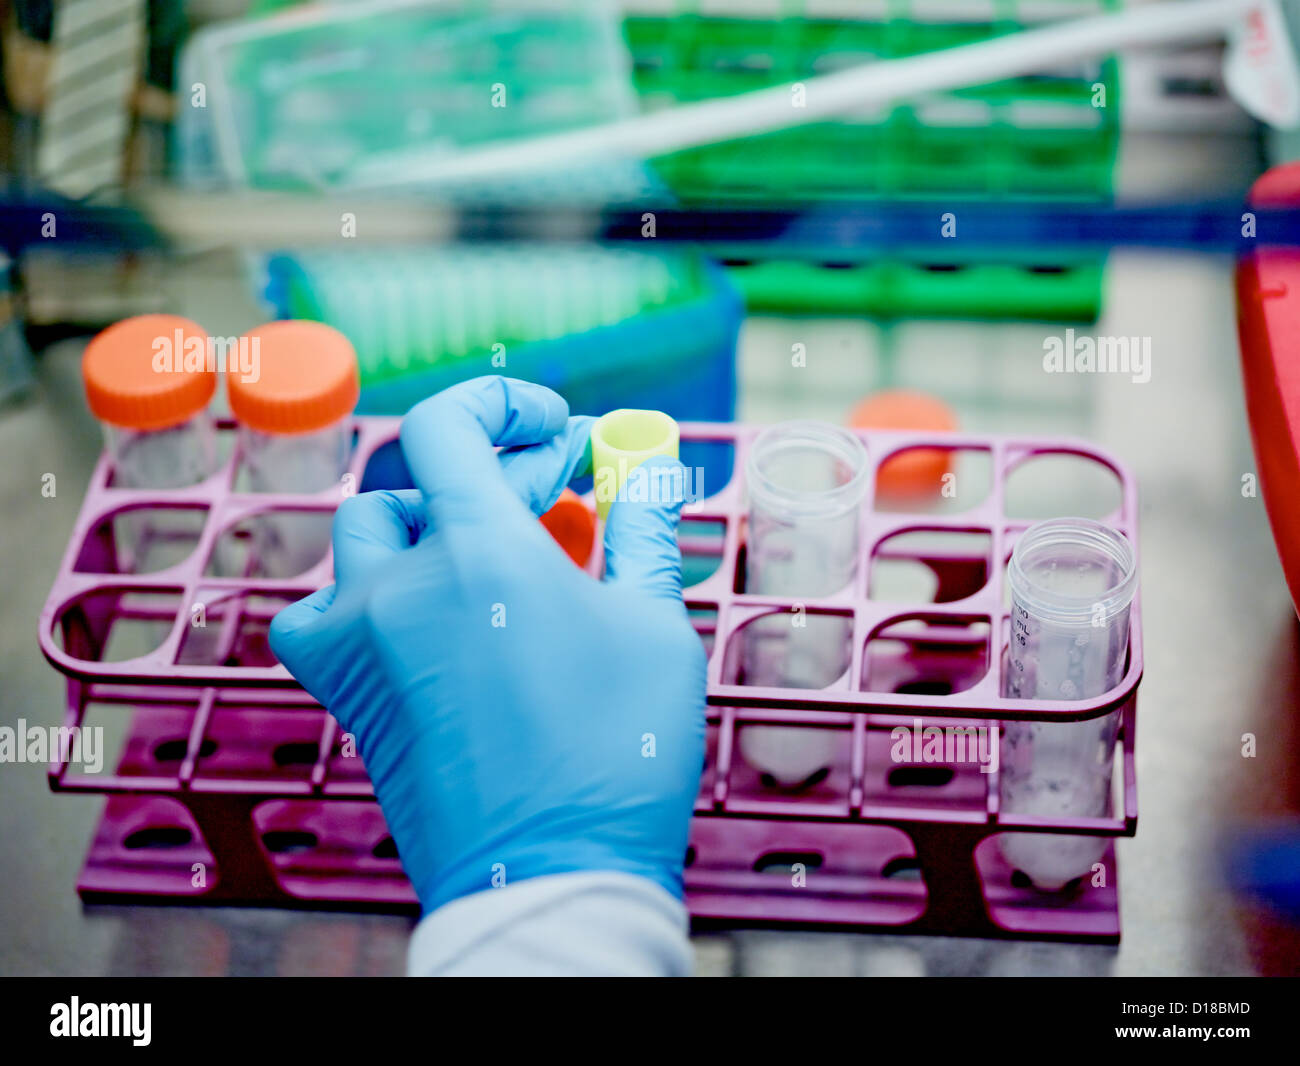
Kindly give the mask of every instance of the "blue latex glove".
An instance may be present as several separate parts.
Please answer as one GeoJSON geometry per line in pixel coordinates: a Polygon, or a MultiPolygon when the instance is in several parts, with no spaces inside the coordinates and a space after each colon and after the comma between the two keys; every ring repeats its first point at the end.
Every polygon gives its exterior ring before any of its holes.
{"type": "MultiPolygon", "coordinates": [[[[547,388],[490,376],[458,385],[415,406],[402,422],[401,446],[417,490],[368,492],[344,501],[333,524],[335,583],[278,613],[270,630],[271,648],[290,671],[355,737],[403,863],[425,910],[497,884],[568,871],[621,871],[648,877],[679,897],[691,813],[704,760],[705,654],[683,606],[676,530],[682,498],[658,503],[614,502],[605,530],[606,578],[600,583],[577,568],[537,521],[571,478],[590,471],[590,418],[569,418],[566,402],[547,388]]],[[[652,465],[679,468],[675,460],[656,460],[652,465]]]]}

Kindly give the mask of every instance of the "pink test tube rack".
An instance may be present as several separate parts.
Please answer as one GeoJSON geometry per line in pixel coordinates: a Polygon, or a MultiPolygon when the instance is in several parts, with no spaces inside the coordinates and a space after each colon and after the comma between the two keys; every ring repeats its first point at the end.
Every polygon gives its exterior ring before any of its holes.
{"type": "MultiPolygon", "coordinates": [[[[1118,942],[1120,929],[1114,845],[1101,860],[1102,872],[1061,893],[1039,893],[1003,861],[994,837],[1007,830],[1133,837],[1137,822],[1135,761],[1136,689],[1142,673],[1140,606],[1133,603],[1128,667],[1120,684],[1099,698],[1075,702],[1015,701],[999,695],[1009,623],[1003,573],[1016,538],[1031,522],[1004,516],[1004,488],[1011,471],[1034,456],[1066,454],[1099,463],[1120,482],[1120,506],[1103,519],[1137,543],[1134,479],[1116,459],[1078,440],[860,431],[872,468],[910,448],[985,452],[993,473],[987,498],[956,515],[878,509],[871,490],[863,504],[857,577],[835,596],[795,599],[744,593],[745,457],[758,427],[683,423],[683,458],[696,446],[728,452],[731,475],[724,486],[685,508],[680,539],[688,573],[713,568],[685,591],[687,606],[708,649],[708,757],[697,800],[685,875],[687,903],[697,923],[871,927],[903,933],[1118,942]],[[949,764],[893,758],[891,733],[897,726],[996,726],[1000,719],[1076,720],[1122,710],[1116,769],[1118,814],[1103,818],[1042,818],[1000,812],[998,776],[971,760],[949,764]],[[746,686],[738,650],[746,624],[766,614],[795,610],[852,619],[850,669],[825,690],[746,686]],[[829,772],[795,790],[775,787],[739,757],[736,732],[755,723],[830,729],[839,740],[829,772]],[[926,602],[886,603],[868,596],[873,567],[885,560],[922,565],[935,576],[935,594],[926,602]],[[908,548],[903,533],[972,533],[987,549],[908,548]]],[[[140,491],[115,488],[106,456],[97,466],[40,623],[41,651],[68,678],[66,726],[126,722],[121,754],[112,770],[91,775],[55,753],[48,777],[54,790],[109,794],[77,887],[85,901],[182,902],[411,912],[417,907],[361,761],[344,750],[336,723],[271,657],[265,638],[276,610],[331,580],[330,556],[294,579],[212,576],[219,538],[266,510],[332,513],[339,491],[303,496],[237,492],[238,447],[228,460],[209,480],[182,490],[140,491]],[[123,573],[112,517],[137,509],[195,512],[196,540],[185,559],[151,574],[123,573]],[[167,634],[153,652],[113,661],[114,629],[134,622],[167,634]]],[[[350,470],[358,485],[377,452],[394,447],[400,420],[359,418],[350,470]]],[[[599,549],[588,567],[599,576],[599,549]]]]}

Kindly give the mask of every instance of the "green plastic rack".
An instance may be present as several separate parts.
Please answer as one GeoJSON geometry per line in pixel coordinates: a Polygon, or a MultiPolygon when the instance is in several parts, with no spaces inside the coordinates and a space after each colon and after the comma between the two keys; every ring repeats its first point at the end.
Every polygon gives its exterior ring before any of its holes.
{"type": "MultiPolygon", "coordinates": [[[[678,152],[653,161],[660,178],[686,203],[775,205],[871,198],[978,201],[1039,199],[1104,200],[1111,198],[1120,133],[1118,64],[1113,58],[1075,69],[965,88],[833,121],[678,152]]],[[[971,4],[968,21],[926,21],[922,0],[889,0],[888,17],[876,19],[809,17],[801,0],[784,0],[777,18],[768,8],[719,16],[699,13],[698,0],[677,0],[671,15],[630,12],[624,19],[624,35],[634,60],[634,82],[644,111],[794,82],[868,60],[899,58],[985,40],[1024,28],[1023,4],[1010,0],[971,4]]],[[[1100,310],[1103,256],[1063,261],[1045,249],[1042,263],[988,261],[931,265],[898,259],[837,268],[802,262],[762,260],[728,264],[752,309],[787,312],[1092,320],[1100,310]]],[[[1116,8],[1119,0],[1057,0],[1057,5],[1037,3],[1037,13],[1088,14],[1116,8]]]]}
{"type": "Polygon", "coordinates": [[[1062,261],[1053,257],[1045,263],[981,262],[930,263],[878,258],[866,263],[827,264],[783,260],[723,261],[751,309],[776,309],[793,314],[865,315],[876,318],[937,317],[1052,320],[1086,322],[1096,318],[1101,302],[1105,259],[1094,256],[1062,261]]]}

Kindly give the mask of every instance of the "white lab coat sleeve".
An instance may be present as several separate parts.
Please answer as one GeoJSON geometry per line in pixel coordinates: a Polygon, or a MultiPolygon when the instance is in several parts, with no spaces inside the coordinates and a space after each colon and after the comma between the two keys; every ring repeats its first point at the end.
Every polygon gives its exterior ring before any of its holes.
{"type": "Polygon", "coordinates": [[[689,976],[693,964],[684,905],[648,878],[617,872],[582,872],[543,876],[476,893],[451,902],[424,917],[415,930],[408,948],[408,974],[412,976],[689,976]]]}

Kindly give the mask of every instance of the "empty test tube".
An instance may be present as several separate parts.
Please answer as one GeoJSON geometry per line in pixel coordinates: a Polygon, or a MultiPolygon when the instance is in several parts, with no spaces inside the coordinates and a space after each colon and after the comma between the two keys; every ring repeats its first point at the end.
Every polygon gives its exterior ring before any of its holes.
{"type": "MultiPolygon", "coordinates": [[[[240,341],[249,345],[254,374],[227,373],[227,384],[231,410],[240,423],[241,460],[253,492],[312,494],[340,485],[351,454],[351,416],[360,393],[356,353],[347,338],[328,325],[305,321],[278,321],[253,329],[240,341]]],[[[330,544],[330,523],[323,513],[274,512],[259,516],[252,532],[258,572],[268,577],[291,577],[305,572],[323,558],[330,544]]]]}
{"type": "MultiPolygon", "coordinates": [[[[749,513],[746,553],[746,589],[748,593],[810,598],[829,596],[846,588],[856,578],[861,504],[868,486],[866,450],[857,435],[826,422],[796,421],[771,426],[756,437],[746,461],[749,513]]],[[[850,665],[852,618],[828,614],[784,613],[760,617],[743,629],[742,662],[745,684],[769,687],[825,688],[843,675],[850,665]]],[[[747,726],[740,730],[739,747],[746,762],[781,785],[797,786],[831,765],[836,737],[831,730],[776,726],[747,726]]]]}
{"type": "MultiPolygon", "coordinates": [[[[216,388],[216,373],[209,360],[208,334],[194,322],[174,315],[152,314],[129,318],[108,327],[91,340],[82,357],[82,374],[89,408],[102,425],[115,487],[134,489],[175,489],[192,485],[211,475],[217,467],[215,427],[207,408],[216,388]]],[[[168,540],[197,537],[204,517],[198,510],[154,510],[126,513],[120,521],[122,566],[136,573],[157,569],[152,560],[166,555],[168,540]]]]}
{"type": "MultiPolygon", "coordinates": [[[[1128,539],[1109,527],[1088,519],[1066,518],[1040,522],[1022,533],[1012,554],[1008,573],[1012,599],[1010,644],[1002,694],[1011,699],[1082,700],[1100,696],[1120,683],[1126,666],[1130,610],[1137,583],[1136,555],[1128,539]]],[[[1004,812],[1044,817],[1107,817],[1111,812],[1111,777],[1120,710],[1087,721],[1055,723],[1018,721],[1004,723],[1000,796],[1004,812]]],[[[1055,891],[1089,872],[1108,846],[1107,837],[1006,832],[998,838],[1004,858],[1042,890],[1055,891]]]]}

